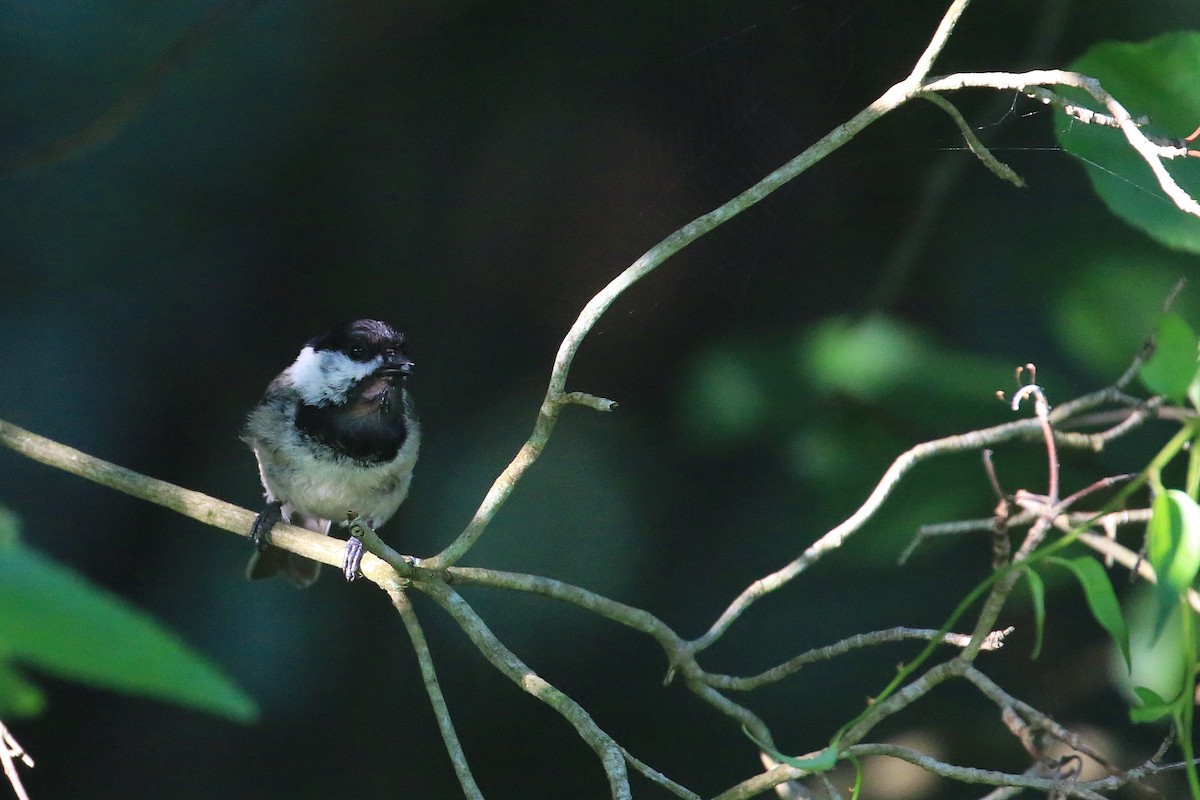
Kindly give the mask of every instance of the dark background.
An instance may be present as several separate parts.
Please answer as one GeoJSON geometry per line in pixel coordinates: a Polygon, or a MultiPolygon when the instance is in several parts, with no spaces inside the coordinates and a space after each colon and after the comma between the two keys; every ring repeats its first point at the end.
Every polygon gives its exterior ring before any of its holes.
{"type": "MultiPolygon", "coordinates": [[[[946,2],[723,0],[649,3],[259,2],[203,37],[157,81],[137,83],[163,51],[212,4],[72,1],[5,4],[0,17],[0,257],[0,416],[103,458],[256,509],[261,498],[252,458],[236,437],[245,414],[306,339],[340,320],[375,315],[408,333],[425,439],[412,495],[383,534],[403,552],[431,555],[463,528],[493,478],[529,433],[559,341],[587,299],[655,242],[783,163],[909,73],[946,2]],[[85,128],[133,86],[149,92],[110,139],[45,159],[45,148],[85,128]]],[[[784,563],[857,506],[893,456],[919,441],[1012,418],[991,393],[1012,387],[1012,365],[1034,360],[1054,402],[1111,381],[1136,350],[1169,286],[1196,261],[1162,250],[1109,215],[1090,191],[1082,167],[1054,146],[1050,112],[1006,94],[956,97],[981,136],[1031,184],[1018,191],[976,165],[948,119],[928,103],[902,109],[758,207],[682,253],[619,300],[582,348],[568,386],[620,401],[614,415],[566,410],[548,449],[467,563],[558,576],[651,611],[685,635],[699,635],[747,583],[784,563]],[[818,385],[799,348],[820,326],[870,315],[911,326],[970,386],[952,397],[918,362],[894,364],[894,396],[854,397],[818,385]],[[914,261],[896,261],[918,208],[932,214],[914,261]],[[712,416],[708,402],[737,409],[738,386],[760,399],[740,425],[712,416]],[[945,175],[944,203],[924,205],[928,184],[945,175]]],[[[41,719],[8,721],[39,764],[24,776],[33,797],[454,797],[457,791],[401,624],[380,594],[327,574],[310,592],[242,580],[247,542],[5,452],[0,452],[0,501],[23,519],[27,541],[159,618],[223,668],[261,703],[262,721],[251,727],[37,675],[50,700],[41,719]]],[[[853,633],[903,624],[934,628],[988,568],[988,543],[973,538],[933,547],[899,570],[894,560],[919,522],[986,516],[993,504],[976,457],[922,469],[860,539],[748,615],[703,662],[711,669],[746,674],[853,633]]],[[[541,599],[474,590],[467,596],[521,658],[577,699],[634,754],[701,793],[716,793],[757,769],[754,751],[735,726],[678,686],[661,687],[666,660],[648,640],[541,599]]],[[[604,797],[599,765],[565,722],[492,671],[436,608],[415,597],[474,773],[488,797],[604,797]]],[[[976,3],[936,71],[1064,67],[1093,42],[1200,26],[1193,2],[976,3]]],[[[984,662],[1007,687],[1067,722],[1085,720],[1130,765],[1152,752],[1158,730],[1131,730],[1106,672],[1106,644],[1074,590],[1055,593],[1046,652],[1031,664],[1028,610],[1013,604],[1014,643],[984,662]]],[[[746,697],[790,752],[818,748],[915,649],[896,646],[847,658],[746,697]]],[[[924,732],[950,761],[1021,771],[1027,760],[986,703],[955,686],[879,734],[924,732]]],[[[1067,459],[1068,480],[1138,467],[1136,446],[1124,455],[1067,459]]],[[[1020,445],[1006,450],[1006,478],[1037,488],[1043,455],[1020,445]]],[[[1146,449],[1170,432],[1150,429],[1146,449]]]]}

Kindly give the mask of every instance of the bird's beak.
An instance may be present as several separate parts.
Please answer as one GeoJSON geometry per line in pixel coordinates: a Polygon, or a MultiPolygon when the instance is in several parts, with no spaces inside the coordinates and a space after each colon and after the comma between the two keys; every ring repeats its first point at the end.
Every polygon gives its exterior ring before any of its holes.
{"type": "Polygon", "coordinates": [[[414,363],[404,356],[397,355],[387,359],[376,371],[376,374],[387,377],[407,377],[412,374],[414,367],[414,363]]]}

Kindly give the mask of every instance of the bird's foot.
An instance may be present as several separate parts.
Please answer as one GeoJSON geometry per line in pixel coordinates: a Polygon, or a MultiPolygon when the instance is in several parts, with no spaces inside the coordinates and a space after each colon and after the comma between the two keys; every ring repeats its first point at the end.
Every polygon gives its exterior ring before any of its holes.
{"type": "Polygon", "coordinates": [[[352,581],[361,575],[361,563],[365,548],[362,541],[362,537],[373,530],[369,524],[356,513],[352,511],[347,514],[349,534],[343,564],[343,572],[347,581],[352,581]]]}
{"type": "Polygon", "coordinates": [[[268,537],[270,531],[274,525],[282,520],[281,502],[275,501],[268,503],[264,509],[257,516],[252,526],[250,534],[251,541],[259,552],[263,551],[269,546],[268,537]]]}

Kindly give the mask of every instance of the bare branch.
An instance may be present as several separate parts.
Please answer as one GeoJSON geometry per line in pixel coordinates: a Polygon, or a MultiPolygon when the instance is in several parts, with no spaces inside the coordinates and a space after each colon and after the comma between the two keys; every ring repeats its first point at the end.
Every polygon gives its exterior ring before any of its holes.
{"type": "Polygon", "coordinates": [[[474,779],[451,718],[448,706],[443,695],[426,639],[418,618],[406,593],[400,588],[389,589],[389,595],[402,620],[414,647],[426,692],[430,699],[441,735],[461,787],[468,800],[483,800],[483,795],[474,779]]]}
{"type": "Polygon", "coordinates": [[[1045,732],[1074,750],[1090,757],[1106,768],[1112,768],[1108,759],[1082,740],[1079,736],[1028,704],[1008,694],[976,667],[972,665],[963,670],[962,676],[974,685],[985,696],[1002,709],[1011,709],[1019,715],[1025,723],[1045,732]]]}
{"type": "Polygon", "coordinates": [[[935,61],[946,45],[953,31],[969,4],[971,0],[954,0],[940,22],[929,43],[917,61],[906,82],[915,84],[925,80],[935,61]]]}
{"type": "Polygon", "coordinates": [[[519,686],[522,690],[547,704],[565,718],[600,759],[609,783],[611,795],[615,800],[631,800],[632,796],[627,773],[623,749],[605,732],[595,722],[583,707],[548,682],[531,669],[500,641],[470,606],[451,588],[440,582],[414,584],[435,600],[459,625],[486,659],[499,671],[519,686]]]}
{"type": "MultiPolygon", "coordinates": [[[[806,652],[778,666],[754,676],[744,677],[705,673],[703,680],[714,687],[737,691],[749,691],[780,680],[797,672],[805,665],[841,656],[855,649],[889,643],[911,640],[929,641],[937,639],[950,646],[965,647],[970,641],[969,635],[957,633],[941,634],[938,630],[896,627],[889,629],[851,636],[834,644],[806,652]]],[[[983,646],[983,650],[997,650],[1003,646],[1004,638],[1014,629],[1010,627],[1003,630],[993,631],[983,646]]]]}
{"type": "Polygon", "coordinates": [[[978,158],[980,162],[998,177],[1008,182],[1021,189],[1026,185],[1024,180],[1010,167],[1001,161],[985,146],[965,119],[955,106],[939,94],[929,93],[920,96],[936,105],[949,115],[958,127],[966,142],[969,150],[978,158]]]}
{"type": "Polygon", "coordinates": [[[964,783],[1008,787],[1019,787],[1057,793],[1062,797],[1077,797],[1086,800],[1104,800],[1103,796],[1081,783],[1050,777],[1040,777],[1030,773],[1016,774],[971,767],[964,767],[948,764],[918,751],[897,745],[881,744],[861,744],[848,748],[846,752],[859,757],[873,755],[894,757],[915,765],[933,774],[964,783]]]}
{"type": "Polygon", "coordinates": [[[679,797],[689,800],[702,800],[701,796],[672,780],[635,757],[622,746],[621,750],[630,766],[650,780],[679,797]]]}
{"type": "Polygon", "coordinates": [[[5,775],[19,800],[30,800],[23,786],[17,768],[16,761],[18,760],[29,768],[34,768],[34,762],[32,758],[22,747],[4,724],[0,720],[0,762],[2,762],[5,775]]]}
{"type": "MultiPolygon", "coordinates": [[[[873,517],[898,483],[913,467],[925,460],[936,456],[982,449],[1003,442],[1041,432],[1042,424],[1037,418],[1021,420],[919,444],[897,457],[860,508],[846,520],[822,536],[798,557],[782,568],[754,582],[736,598],[706,633],[691,644],[697,653],[708,647],[720,637],[731,624],[757,600],[787,584],[823,556],[835,549],[873,517]]],[[[1062,404],[1047,417],[1053,422],[1111,401],[1115,391],[1110,387],[1062,404]]]]}
{"type": "MultiPolygon", "coordinates": [[[[166,508],[206,524],[247,537],[256,516],[253,512],[210,496],[153,478],[95,457],[0,420],[0,443],[34,460],[166,508]]],[[[279,523],[272,529],[271,540],[274,545],[317,561],[334,566],[342,565],[345,541],[314,533],[295,526],[279,523]]],[[[378,583],[381,569],[391,572],[387,565],[374,556],[368,556],[363,563],[363,574],[378,583]]]]}
{"type": "Polygon", "coordinates": [[[952,91],[969,87],[1013,90],[1025,92],[1032,87],[1058,85],[1069,86],[1083,90],[1104,107],[1131,146],[1148,165],[1163,191],[1179,209],[1194,216],[1200,216],[1200,204],[1178,184],[1166,169],[1163,161],[1187,155],[1187,148],[1152,142],[1140,129],[1137,121],[1095,78],[1065,70],[1035,70],[1022,73],[965,73],[950,75],[930,81],[923,86],[926,91],[935,92],[952,91]]]}

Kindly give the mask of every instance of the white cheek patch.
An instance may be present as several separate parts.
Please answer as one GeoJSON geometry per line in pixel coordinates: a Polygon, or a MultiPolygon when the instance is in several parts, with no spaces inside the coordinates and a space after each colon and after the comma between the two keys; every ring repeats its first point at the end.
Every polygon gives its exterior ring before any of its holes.
{"type": "Polygon", "coordinates": [[[382,359],[377,357],[367,362],[357,362],[340,352],[328,350],[317,351],[307,345],[286,372],[294,386],[308,405],[318,405],[343,403],[353,385],[375,371],[382,363],[382,359]]]}

